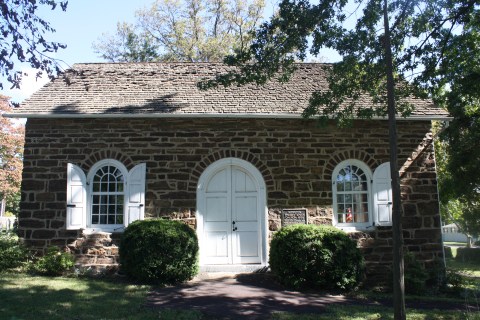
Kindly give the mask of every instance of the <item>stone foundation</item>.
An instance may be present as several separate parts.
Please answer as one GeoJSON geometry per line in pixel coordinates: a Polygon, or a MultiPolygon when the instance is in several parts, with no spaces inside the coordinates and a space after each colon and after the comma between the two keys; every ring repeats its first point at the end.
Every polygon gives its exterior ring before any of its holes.
{"type": "Polygon", "coordinates": [[[119,253],[118,240],[112,240],[110,233],[98,232],[97,233],[85,234],[71,243],[67,246],[69,250],[75,257],[75,266],[79,271],[81,273],[86,273],[94,275],[116,274],[119,269],[119,253]]]}

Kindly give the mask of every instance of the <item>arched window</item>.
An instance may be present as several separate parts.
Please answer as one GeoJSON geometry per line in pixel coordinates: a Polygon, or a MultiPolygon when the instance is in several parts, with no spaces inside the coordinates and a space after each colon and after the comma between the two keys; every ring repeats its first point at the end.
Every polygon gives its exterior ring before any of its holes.
{"type": "Polygon", "coordinates": [[[363,162],[356,160],[347,160],[340,163],[335,169],[332,176],[333,200],[334,224],[343,227],[366,227],[372,225],[371,202],[371,184],[372,176],[369,168],[363,162]]]}
{"type": "Polygon", "coordinates": [[[129,171],[121,162],[113,159],[106,159],[98,162],[89,170],[87,177],[80,167],[69,163],[67,167],[67,217],[66,225],[68,230],[86,229],[90,231],[105,231],[109,232],[120,231],[132,221],[143,219],[144,214],[146,164],[139,164],[129,171]]]}
{"type": "Polygon", "coordinates": [[[123,165],[110,161],[102,161],[93,168],[91,176],[89,180],[91,187],[90,225],[94,226],[107,225],[123,225],[124,213],[126,183],[125,178],[126,174],[126,170],[123,165]]]}

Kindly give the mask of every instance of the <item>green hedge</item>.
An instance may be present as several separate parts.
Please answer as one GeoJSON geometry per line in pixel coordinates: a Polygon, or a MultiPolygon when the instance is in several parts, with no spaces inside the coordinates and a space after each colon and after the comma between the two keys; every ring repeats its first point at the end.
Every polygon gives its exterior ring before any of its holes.
{"type": "Polygon", "coordinates": [[[198,271],[198,241],[195,232],[188,226],[182,222],[171,220],[156,219],[150,220],[136,221],[130,224],[126,229],[122,237],[119,249],[121,268],[127,275],[142,282],[158,284],[173,284],[185,281],[194,277],[198,271]]]}
{"type": "Polygon", "coordinates": [[[310,288],[333,289],[351,289],[358,285],[363,276],[363,257],[355,242],[344,232],[331,226],[303,225],[293,225],[282,228],[272,238],[270,252],[270,266],[272,271],[282,283],[295,289],[310,288]]]}
{"type": "Polygon", "coordinates": [[[22,265],[26,262],[28,255],[28,251],[24,246],[19,240],[18,236],[13,233],[9,231],[5,232],[0,230],[0,272],[8,269],[20,267],[22,265]]]}
{"type": "Polygon", "coordinates": [[[461,247],[457,248],[457,253],[455,259],[456,260],[463,262],[471,262],[480,263],[480,248],[474,248],[461,247]]]}

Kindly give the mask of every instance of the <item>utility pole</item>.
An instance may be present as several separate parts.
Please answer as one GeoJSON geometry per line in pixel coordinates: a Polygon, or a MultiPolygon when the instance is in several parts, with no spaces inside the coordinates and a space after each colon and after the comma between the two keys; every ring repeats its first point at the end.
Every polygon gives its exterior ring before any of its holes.
{"type": "Polygon", "coordinates": [[[395,96],[395,85],[393,73],[393,64],[391,44],[391,36],[389,27],[388,10],[388,1],[384,0],[384,28],[385,32],[384,37],[384,44],[386,68],[387,84],[388,117],[389,129],[390,167],[391,177],[393,206],[392,211],[393,254],[393,268],[394,308],[394,319],[399,320],[406,320],[404,280],[403,238],[401,218],[402,214],[400,183],[398,168],[397,141],[396,119],[395,96]]]}

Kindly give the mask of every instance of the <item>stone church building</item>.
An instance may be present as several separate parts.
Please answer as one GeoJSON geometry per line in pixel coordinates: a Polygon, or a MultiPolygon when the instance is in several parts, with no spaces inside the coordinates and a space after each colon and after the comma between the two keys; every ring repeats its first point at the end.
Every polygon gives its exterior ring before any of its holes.
{"type": "MultiPolygon", "coordinates": [[[[212,78],[226,70],[225,65],[210,63],[94,63],[74,65],[65,78],[59,77],[35,93],[9,116],[27,118],[19,234],[29,246],[41,252],[52,245],[65,247],[89,235],[109,234],[115,240],[133,220],[160,217],[182,220],[196,230],[200,246],[200,264],[204,270],[251,270],[268,266],[269,238],[284,224],[295,222],[333,225],[352,234],[365,256],[368,277],[372,279],[388,274],[392,260],[391,201],[389,165],[388,128],[386,119],[356,120],[351,128],[337,128],[333,122],[321,128],[315,120],[304,120],[301,115],[313,91],[327,89],[324,64],[301,64],[289,83],[270,82],[263,86],[254,85],[222,87],[206,91],[198,90],[199,80],[212,78]]],[[[402,219],[405,248],[426,264],[442,257],[441,231],[431,121],[448,119],[448,114],[428,101],[411,98],[416,110],[407,118],[398,118],[399,167],[404,215],[402,219]]],[[[114,264],[116,252],[104,253],[96,263],[114,264]]]]}

